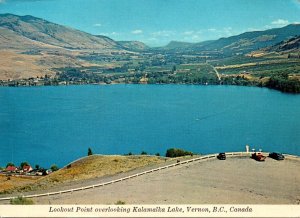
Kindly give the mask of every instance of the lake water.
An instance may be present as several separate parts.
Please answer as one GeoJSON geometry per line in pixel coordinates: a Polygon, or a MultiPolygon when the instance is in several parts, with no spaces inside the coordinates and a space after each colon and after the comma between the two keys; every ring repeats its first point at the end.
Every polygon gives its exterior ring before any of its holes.
{"type": "Polygon", "coordinates": [[[105,154],[125,154],[131,152],[138,155],[143,151],[152,154],[159,153],[163,156],[168,148],[176,147],[203,154],[227,151],[244,151],[247,143],[252,148],[261,149],[265,151],[278,151],[300,155],[300,95],[285,94],[264,88],[225,86],[160,85],[120,85],[100,86],[86,85],[84,86],[33,87],[22,87],[18,88],[0,87],[0,166],[5,166],[7,162],[13,162],[18,165],[23,161],[27,161],[32,165],[38,164],[43,167],[48,167],[55,163],[60,167],[77,158],[87,155],[88,148],[91,147],[94,153],[105,154]]]}

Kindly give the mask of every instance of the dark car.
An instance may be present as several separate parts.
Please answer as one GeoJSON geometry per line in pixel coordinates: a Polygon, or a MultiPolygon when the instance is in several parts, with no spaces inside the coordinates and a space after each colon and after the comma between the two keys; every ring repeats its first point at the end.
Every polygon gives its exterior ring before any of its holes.
{"type": "Polygon", "coordinates": [[[217,156],[218,159],[221,160],[226,160],[226,156],[225,153],[219,153],[217,156]]]}
{"type": "Polygon", "coordinates": [[[285,157],[280,153],[278,152],[271,152],[273,153],[269,153],[269,157],[274,159],[277,160],[284,160],[285,157]]]}

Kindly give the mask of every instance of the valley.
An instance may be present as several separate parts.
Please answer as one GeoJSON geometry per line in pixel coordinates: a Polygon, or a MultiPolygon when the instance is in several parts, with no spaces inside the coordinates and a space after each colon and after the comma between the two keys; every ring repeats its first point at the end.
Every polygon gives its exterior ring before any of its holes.
{"type": "Polygon", "coordinates": [[[267,87],[290,93],[300,93],[300,87],[300,36],[300,24],[292,24],[285,27],[261,31],[248,32],[236,36],[198,43],[170,42],[168,46],[152,48],[140,42],[134,41],[115,41],[105,36],[96,36],[30,16],[18,16],[10,14],[0,15],[0,39],[1,43],[0,52],[1,67],[0,72],[0,85],[5,86],[73,85],[84,84],[178,84],[213,85],[233,85],[267,87]]]}

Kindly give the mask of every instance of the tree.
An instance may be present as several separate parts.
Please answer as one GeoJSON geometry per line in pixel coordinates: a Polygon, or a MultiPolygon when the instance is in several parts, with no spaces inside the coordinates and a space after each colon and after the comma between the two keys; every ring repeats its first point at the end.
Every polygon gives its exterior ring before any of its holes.
{"type": "Polygon", "coordinates": [[[7,162],[6,168],[9,166],[15,166],[14,163],[10,162],[8,164],[7,162]]]}
{"type": "Polygon", "coordinates": [[[172,69],[173,74],[176,70],[176,66],[175,64],[172,68],[172,69]]]}
{"type": "Polygon", "coordinates": [[[92,148],[88,148],[88,156],[93,155],[93,153],[91,149],[92,148]]]}
{"type": "Polygon", "coordinates": [[[143,151],[142,150],[141,155],[147,155],[147,152],[143,151]]]}
{"type": "Polygon", "coordinates": [[[28,162],[24,161],[26,162],[22,162],[20,165],[20,166],[22,170],[24,166],[30,166],[28,162]]]}
{"type": "Polygon", "coordinates": [[[59,169],[57,165],[56,164],[52,164],[54,165],[50,165],[52,166],[50,167],[52,171],[53,172],[58,170],[59,169]]]}
{"type": "Polygon", "coordinates": [[[174,148],[170,148],[172,149],[168,149],[166,153],[166,157],[171,157],[171,158],[175,157],[179,157],[189,155],[193,155],[193,153],[189,151],[187,151],[180,149],[174,148]]]}
{"type": "Polygon", "coordinates": [[[35,166],[35,169],[39,170],[40,168],[40,167],[37,163],[35,166]]]}

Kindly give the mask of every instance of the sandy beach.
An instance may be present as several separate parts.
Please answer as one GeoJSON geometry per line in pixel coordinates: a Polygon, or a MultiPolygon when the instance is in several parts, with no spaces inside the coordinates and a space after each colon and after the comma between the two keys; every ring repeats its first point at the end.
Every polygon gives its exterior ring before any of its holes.
{"type": "Polygon", "coordinates": [[[239,158],[235,157],[231,157],[224,161],[215,159],[206,161],[190,163],[187,165],[182,165],[148,174],[117,183],[92,189],[59,195],[35,198],[32,198],[36,204],[115,204],[121,201],[127,204],[209,204],[213,203],[222,204],[300,204],[300,176],[299,171],[300,161],[291,160],[277,161],[269,158],[264,162],[258,162],[248,157],[239,158]]]}

